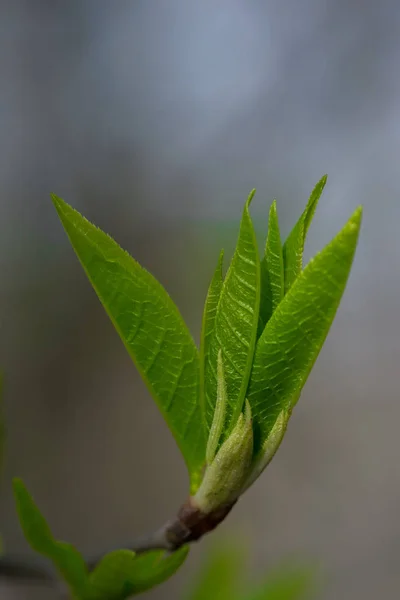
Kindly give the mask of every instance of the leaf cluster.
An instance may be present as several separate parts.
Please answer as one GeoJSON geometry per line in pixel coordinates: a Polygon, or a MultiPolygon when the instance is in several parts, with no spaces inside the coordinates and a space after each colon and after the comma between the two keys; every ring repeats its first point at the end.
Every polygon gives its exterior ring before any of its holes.
{"type": "Polygon", "coordinates": [[[214,452],[231,433],[248,398],[251,408],[255,438],[254,462],[260,457],[281,411],[289,414],[297,400],[327,335],[346,285],[356,246],[361,219],[361,208],[357,209],[337,236],[303,269],[303,253],[306,236],[326,181],[325,175],[316,185],[302,214],[284,243],[281,239],[276,202],[270,207],[265,253],[260,258],[250,210],[254,189],[244,207],[236,249],[225,275],[223,271],[223,252],[221,252],[208,292],[204,310],[200,349],[198,350],[178,309],[160,283],[105,233],[93,225],[61,199],[53,195],[53,202],[70,241],[92,285],[162,413],[181,451],[189,471],[192,495],[199,487],[204,473],[207,446],[216,408],[218,392],[218,353],[222,355],[226,392],[223,425],[214,452]]]}
{"type": "MultiPolygon", "coordinates": [[[[284,435],[288,420],[329,331],[347,282],[357,242],[361,220],[361,208],[357,209],[334,239],[303,268],[303,253],[306,236],[326,181],[324,176],[315,187],[302,214],[285,241],[281,239],[276,202],[271,205],[264,251],[260,257],[250,210],[254,190],[244,206],[235,252],[224,274],[222,251],[205,300],[200,348],[196,346],[177,307],[159,282],[112,239],[57,196],[53,196],[53,203],[80,262],[109,317],[158,406],[180,449],[189,471],[191,497],[201,498],[208,510],[218,509],[220,504],[232,502],[254,482],[273,457],[284,435]]],[[[107,554],[91,573],[79,552],[70,545],[56,540],[22,482],[15,479],[14,489],[19,517],[27,540],[36,551],[50,559],[76,600],[120,600],[147,589],[169,577],[185,560],[189,548],[185,547],[170,555],[158,551],[138,555],[126,549],[107,554]]],[[[296,597],[265,595],[262,591],[251,596],[251,600],[296,597]]],[[[194,600],[203,598],[200,590],[194,600]]]]}

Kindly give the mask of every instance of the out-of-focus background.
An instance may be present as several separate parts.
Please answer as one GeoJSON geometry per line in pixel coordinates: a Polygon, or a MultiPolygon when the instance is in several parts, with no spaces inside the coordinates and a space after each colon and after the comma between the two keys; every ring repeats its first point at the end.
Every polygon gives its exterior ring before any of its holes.
{"type": "MultiPolygon", "coordinates": [[[[17,523],[10,488],[11,476],[22,475],[58,536],[89,552],[135,537],[155,528],[174,513],[187,493],[187,476],[175,444],[83,273],[51,205],[49,193],[54,191],[109,233],[159,278],[177,303],[198,341],[203,300],[221,246],[233,250],[243,203],[251,188],[258,188],[252,209],[258,232],[265,232],[269,205],[276,196],[282,232],[286,235],[299,215],[315,182],[327,171],[330,177],[309,235],[307,258],[318,250],[336,233],[358,204],[365,204],[365,217],[352,275],[332,330],[294,414],[285,440],[271,467],[241,501],[213,539],[235,532],[253,549],[252,567],[259,577],[279,561],[292,557],[317,562],[325,576],[322,600],[345,598],[368,600],[397,597],[400,581],[400,506],[398,348],[400,180],[398,176],[400,148],[400,4],[394,0],[288,0],[254,1],[236,0],[102,1],[2,0],[0,7],[0,324],[0,364],[6,376],[5,402],[8,425],[8,451],[0,503],[0,528],[8,551],[28,551],[17,523]]],[[[210,544],[209,539],[194,549],[186,566],[169,583],[147,594],[149,600],[178,598],[210,544]]],[[[52,599],[47,590],[0,584],[2,599],[52,599]]]]}

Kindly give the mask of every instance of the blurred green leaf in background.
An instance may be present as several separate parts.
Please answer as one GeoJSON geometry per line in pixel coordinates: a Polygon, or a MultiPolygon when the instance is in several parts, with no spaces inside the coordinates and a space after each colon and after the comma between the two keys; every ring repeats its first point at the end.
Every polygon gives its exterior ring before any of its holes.
{"type": "Polygon", "coordinates": [[[221,543],[210,550],[202,566],[184,595],[182,600],[309,600],[314,597],[315,585],[315,571],[309,567],[301,567],[290,564],[282,565],[272,570],[259,581],[254,582],[247,571],[247,553],[239,540],[232,540],[228,542],[221,543]]]}

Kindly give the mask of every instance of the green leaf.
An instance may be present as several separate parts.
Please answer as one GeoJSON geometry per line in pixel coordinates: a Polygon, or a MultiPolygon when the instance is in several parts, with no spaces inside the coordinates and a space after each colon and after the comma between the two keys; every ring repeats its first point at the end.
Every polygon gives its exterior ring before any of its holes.
{"type": "Polygon", "coordinates": [[[224,251],[222,250],[219,257],[218,263],[209,287],[204,308],[202,326],[200,348],[200,375],[201,403],[206,427],[208,424],[205,415],[205,366],[209,359],[210,342],[214,331],[216,313],[223,283],[222,267],[223,261],[224,251]]]}
{"type": "Polygon", "coordinates": [[[238,587],[243,569],[244,556],[239,544],[226,544],[213,549],[209,554],[205,563],[188,594],[183,597],[188,600],[233,600],[238,597],[238,587]]]}
{"type": "Polygon", "coordinates": [[[128,550],[118,550],[106,555],[90,575],[87,588],[82,600],[124,600],[130,596],[143,592],[165,581],[175,573],[185,560],[190,548],[187,546],[168,556],[164,551],[156,551],[138,555],[128,550]]]}
{"type": "Polygon", "coordinates": [[[296,569],[285,567],[276,570],[268,575],[264,583],[260,585],[251,593],[245,596],[243,600],[302,600],[308,597],[314,586],[313,584],[314,574],[310,569],[296,569]]]}
{"type": "Polygon", "coordinates": [[[112,238],[90,223],[61,199],[53,195],[53,202],[74,249],[93,287],[158,405],[184,457],[190,474],[192,491],[199,485],[205,454],[206,441],[199,399],[199,358],[196,346],[177,308],[159,282],[120,247],[112,238]]]}
{"type": "Polygon", "coordinates": [[[220,350],[218,354],[217,371],[217,400],[213,420],[210,431],[206,451],[206,462],[209,466],[214,459],[224,427],[227,398],[226,385],[223,366],[222,351],[220,350]]]}
{"type": "Polygon", "coordinates": [[[268,227],[268,233],[264,257],[261,262],[261,295],[259,325],[259,336],[262,332],[266,324],[274,311],[282,299],[284,294],[284,273],[283,256],[276,205],[276,201],[274,201],[270,208],[268,227]]]}
{"type": "Polygon", "coordinates": [[[290,410],[296,402],[327,335],[336,312],[348,278],[357,242],[361,220],[362,210],[358,208],[343,229],[306,267],[296,280],[273,314],[257,344],[248,395],[254,417],[260,430],[260,441],[266,440],[281,410],[290,410]]]}
{"type": "Polygon", "coordinates": [[[54,539],[47,523],[23,483],[21,479],[14,479],[13,486],[19,519],[26,539],[34,550],[51,560],[58,571],[68,584],[75,597],[80,599],[85,589],[87,577],[87,569],[83,558],[77,550],[72,546],[63,542],[54,539]]]}
{"type": "Polygon", "coordinates": [[[222,350],[228,397],[225,438],[236,423],[243,406],[251,368],[257,332],[260,297],[260,266],[256,239],[248,207],[256,191],[252,191],[245,205],[236,249],[222,287],[215,318],[215,326],[210,343],[210,350],[205,369],[206,418],[210,427],[212,422],[217,398],[217,358],[219,350],[222,350]]]}
{"type": "Polygon", "coordinates": [[[306,235],[317,206],[320,197],[327,181],[327,177],[325,174],[316,185],[310,196],[306,207],[298,221],[289,235],[283,247],[284,270],[285,288],[285,293],[288,291],[302,270],[302,266],[304,246],[306,235]]]}

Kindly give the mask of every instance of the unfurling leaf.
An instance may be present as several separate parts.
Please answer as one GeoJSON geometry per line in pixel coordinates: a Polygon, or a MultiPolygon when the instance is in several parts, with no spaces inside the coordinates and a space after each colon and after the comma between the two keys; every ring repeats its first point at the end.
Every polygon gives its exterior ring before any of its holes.
{"type": "Polygon", "coordinates": [[[260,336],[266,324],[274,311],[284,296],[284,269],[282,247],[276,205],[276,201],[274,201],[270,208],[268,226],[268,233],[264,257],[261,262],[261,294],[259,324],[259,334],[260,336]]]}
{"type": "Polygon", "coordinates": [[[214,332],[216,312],[222,288],[223,282],[222,268],[224,253],[225,252],[221,251],[216,269],[213,276],[208,291],[204,308],[201,334],[200,353],[200,395],[201,403],[204,419],[207,429],[209,425],[206,416],[205,385],[205,376],[206,366],[209,360],[210,343],[214,332]]]}
{"type": "Polygon", "coordinates": [[[358,238],[362,211],[358,208],[343,229],[306,267],[298,277],[273,314],[257,344],[248,395],[254,417],[261,432],[261,440],[266,440],[281,410],[289,411],[297,400],[328,333],[347,282],[358,238]]]}
{"type": "Polygon", "coordinates": [[[213,419],[208,440],[206,452],[206,462],[209,466],[214,459],[223,430],[225,418],[227,399],[227,395],[225,378],[222,355],[221,349],[218,354],[217,373],[218,380],[217,383],[217,400],[213,419]]]}
{"type": "Polygon", "coordinates": [[[194,498],[194,503],[203,514],[209,514],[223,506],[229,505],[236,501],[240,494],[251,464],[253,452],[253,433],[250,403],[246,399],[245,414],[241,413],[234,428],[217,453],[213,461],[206,469],[202,483],[194,498]]]}
{"type": "Polygon", "coordinates": [[[205,384],[206,417],[210,427],[214,416],[217,395],[217,353],[222,350],[228,399],[225,438],[232,430],[242,410],[251,369],[257,332],[260,296],[260,266],[256,239],[249,211],[249,206],[254,194],[254,190],[248,198],[244,210],[236,249],[223,284],[216,312],[214,330],[211,338],[209,356],[204,370],[205,384]]]}
{"type": "Polygon", "coordinates": [[[173,434],[187,464],[191,480],[192,492],[198,487],[205,458],[206,439],[199,399],[199,358],[196,346],[177,308],[159,282],[143,268],[110,237],[89,222],[60,198],[53,196],[53,202],[74,249],[90,281],[138,369],[148,386],[173,434]]]}
{"type": "Polygon", "coordinates": [[[289,289],[299,275],[302,269],[303,255],[305,238],[312,219],[314,215],[318,202],[327,181],[327,177],[325,174],[316,185],[311,194],[305,209],[298,221],[289,235],[283,247],[285,294],[289,289]]]}
{"type": "Polygon", "coordinates": [[[290,412],[282,410],[271,430],[267,438],[262,445],[261,450],[252,465],[247,479],[242,489],[243,494],[256,480],[270,463],[278,449],[286,431],[287,423],[290,416],[290,412]]]}

